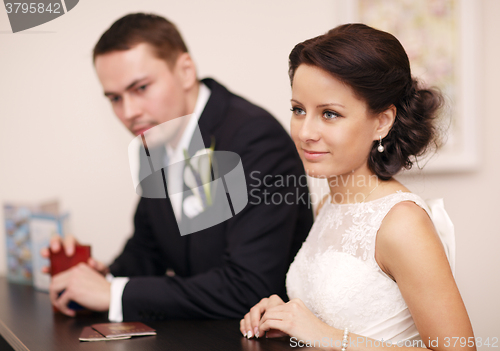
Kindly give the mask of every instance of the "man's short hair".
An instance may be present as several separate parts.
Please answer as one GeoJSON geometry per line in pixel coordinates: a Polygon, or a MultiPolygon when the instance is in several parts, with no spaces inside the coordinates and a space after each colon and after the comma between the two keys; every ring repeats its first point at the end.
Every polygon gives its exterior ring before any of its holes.
{"type": "Polygon", "coordinates": [[[117,20],[111,26],[101,37],[95,46],[93,52],[93,57],[94,63],[97,56],[116,51],[123,51],[128,50],[141,43],[146,43],[152,46],[157,57],[166,61],[170,68],[174,66],[178,56],[182,53],[189,52],[180,34],[175,25],[163,17],[153,14],[136,13],[129,14],[117,20]]]}

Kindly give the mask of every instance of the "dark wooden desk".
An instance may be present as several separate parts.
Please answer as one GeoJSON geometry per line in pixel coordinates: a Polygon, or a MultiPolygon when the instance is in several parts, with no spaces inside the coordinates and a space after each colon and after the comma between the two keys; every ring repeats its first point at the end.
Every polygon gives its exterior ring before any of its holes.
{"type": "MultiPolygon", "coordinates": [[[[9,283],[4,277],[0,277],[0,332],[3,338],[11,345],[13,350],[49,351],[88,350],[117,350],[121,351],[134,350],[144,350],[203,351],[207,350],[228,351],[248,350],[255,351],[276,351],[297,349],[290,346],[290,338],[249,340],[242,337],[239,331],[239,321],[235,320],[215,321],[179,321],[147,322],[148,325],[156,329],[158,335],[154,336],[139,337],[126,340],[93,342],[80,342],[78,338],[84,326],[89,326],[95,323],[107,322],[107,315],[99,313],[72,318],[53,313],[48,294],[36,291],[32,287],[9,283]]],[[[0,339],[0,350],[8,349],[7,344],[0,339]]]]}

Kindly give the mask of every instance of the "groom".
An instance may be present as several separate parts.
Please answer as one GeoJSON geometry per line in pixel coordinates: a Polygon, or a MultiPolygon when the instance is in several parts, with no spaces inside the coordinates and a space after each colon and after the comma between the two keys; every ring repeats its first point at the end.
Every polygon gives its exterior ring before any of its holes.
{"type": "MultiPolygon", "coordinates": [[[[111,321],[150,319],[199,318],[240,318],[262,298],[274,294],[285,295],[285,273],[312,225],[312,215],[307,198],[307,188],[300,179],[305,177],[302,163],[288,134],[268,112],[233,94],[213,79],[198,80],[194,63],[176,27],[163,17],[140,13],[127,15],[114,23],[102,36],[94,49],[94,64],[99,79],[117,117],[136,136],[146,135],[148,130],[165,122],[176,120],[176,134],[162,147],[170,162],[183,160],[183,148],[192,155],[199,149],[215,144],[215,151],[231,151],[241,158],[248,195],[248,205],[226,221],[188,235],[181,235],[178,225],[189,221],[184,210],[183,198],[170,196],[172,187],[183,188],[181,172],[175,172],[176,167],[169,167],[162,176],[168,188],[166,198],[141,198],[134,218],[135,230],[122,252],[109,267],[91,259],[88,264],[80,265],[53,277],[50,289],[51,302],[65,314],[75,315],[66,305],[72,300],[92,310],[108,311],[111,321]],[[204,145],[195,145],[197,126],[204,145]],[[297,201],[284,201],[293,198],[297,201]]],[[[53,241],[50,246],[56,251],[61,248],[59,242],[53,241]]],[[[75,243],[70,240],[65,247],[71,252],[75,243]]]]}

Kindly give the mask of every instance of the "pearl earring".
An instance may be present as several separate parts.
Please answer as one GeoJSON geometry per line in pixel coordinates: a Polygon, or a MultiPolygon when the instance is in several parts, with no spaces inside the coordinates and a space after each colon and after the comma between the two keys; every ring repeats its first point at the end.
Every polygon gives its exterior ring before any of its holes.
{"type": "Polygon", "coordinates": [[[382,138],[383,137],[379,136],[379,144],[377,148],[378,152],[382,153],[382,151],[383,153],[385,149],[383,145],[382,144],[382,138]]]}

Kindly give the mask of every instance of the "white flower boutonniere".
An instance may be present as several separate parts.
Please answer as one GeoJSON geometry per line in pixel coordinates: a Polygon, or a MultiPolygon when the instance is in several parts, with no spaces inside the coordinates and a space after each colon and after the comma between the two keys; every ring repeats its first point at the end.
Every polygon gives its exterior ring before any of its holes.
{"type": "Polygon", "coordinates": [[[187,217],[192,218],[204,211],[213,204],[213,198],[212,194],[215,194],[215,189],[211,189],[217,184],[212,181],[212,166],[214,169],[214,175],[216,171],[214,156],[215,141],[213,140],[210,148],[198,150],[193,157],[190,157],[188,151],[184,150],[185,161],[186,165],[184,171],[184,181],[194,194],[187,197],[186,198],[183,203],[183,210],[187,217]]]}

